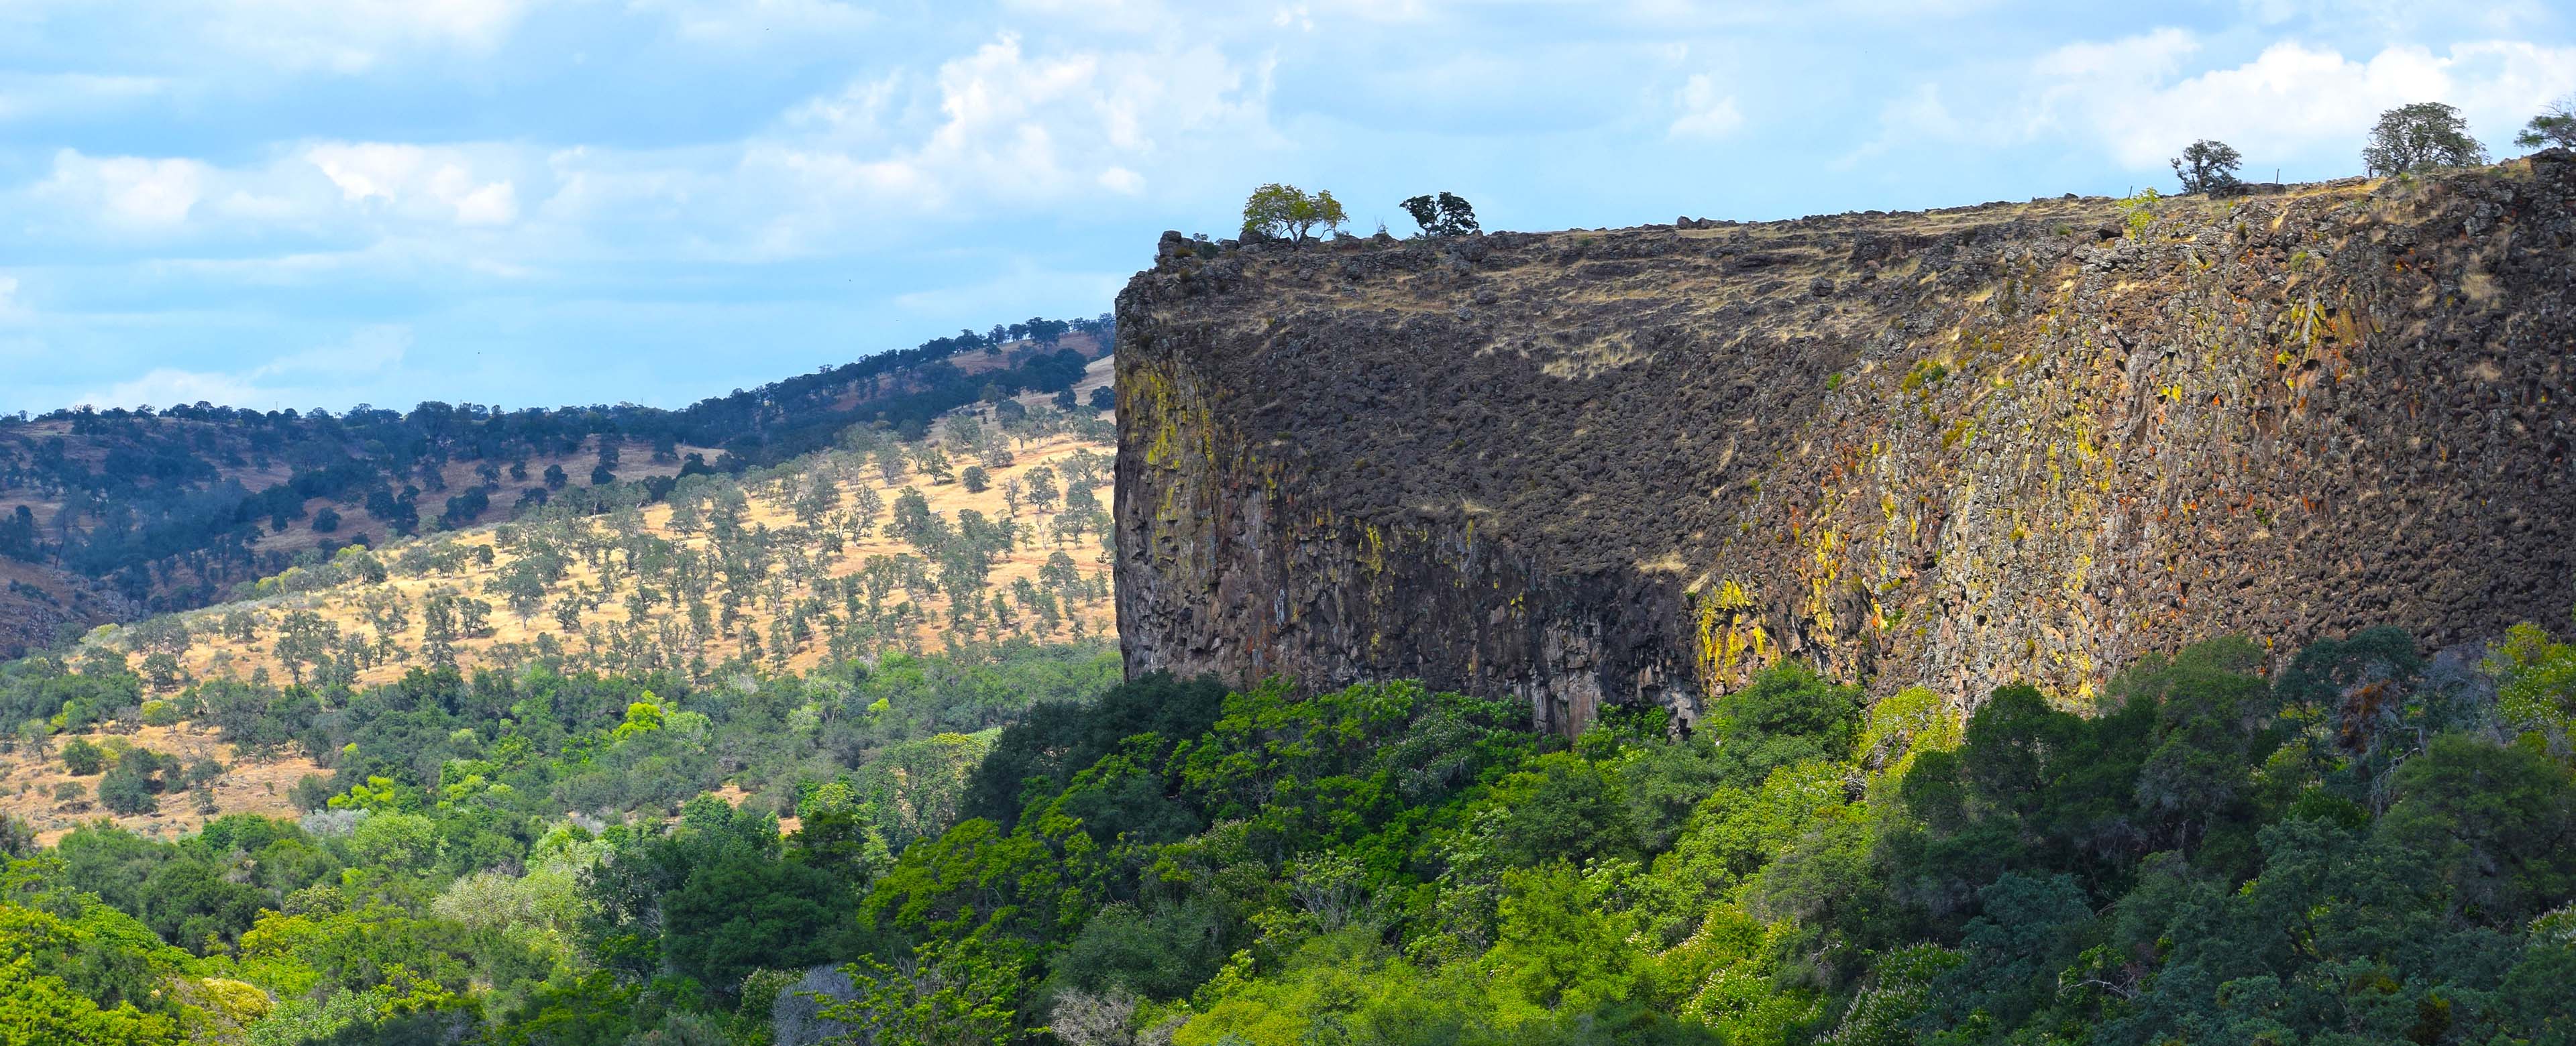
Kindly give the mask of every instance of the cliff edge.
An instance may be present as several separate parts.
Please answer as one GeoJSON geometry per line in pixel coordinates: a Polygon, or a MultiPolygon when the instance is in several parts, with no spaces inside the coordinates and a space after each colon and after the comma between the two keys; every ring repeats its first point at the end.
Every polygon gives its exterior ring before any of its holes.
{"type": "Polygon", "coordinates": [[[2576,153],[2556,150],[2499,167],[2426,179],[2361,180],[2138,204],[2076,197],[1930,211],[1427,240],[1349,239],[1305,246],[1206,244],[1171,235],[1118,299],[1117,613],[1129,671],[1213,672],[1234,682],[1283,673],[1311,687],[1387,676],[1530,700],[1543,725],[1576,730],[1605,702],[1658,701],[1689,717],[1763,663],[1790,656],[1882,692],[1920,682],[1967,704],[2016,679],[2077,698],[2134,656],[2218,634],[2246,634],[2283,655],[2313,637],[2394,622],[2438,643],[2485,637],[2518,620],[2558,620],[2576,601],[2570,364],[2576,361],[2576,153]]]}

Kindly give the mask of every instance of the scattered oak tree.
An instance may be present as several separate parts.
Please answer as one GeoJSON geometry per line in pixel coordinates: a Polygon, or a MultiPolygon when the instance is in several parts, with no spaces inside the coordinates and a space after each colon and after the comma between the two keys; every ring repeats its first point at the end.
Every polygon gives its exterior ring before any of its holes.
{"type": "Polygon", "coordinates": [[[2530,149],[2541,149],[2553,147],[2576,148],[2576,95],[2569,95],[2553,103],[2539,115],[2533,117],[2516,137],[2517,146],[2530,149]]]}
{"type": "Polygon", "coordinates": [[[1449,192],[1444,191],[1433,195],[1418,195],[1402,201],[1401,206],[1417,222],[1424,237],[1438,237],[1472,235],[1482,231],[1469,202],[1449,192]]]}
{"type": "Polygon", "coordinates": [[[96,786],[100,804],[119,816],[132,816],[158,812],[157,794],[166,786],[159,776],[165,769],[176,769],[177,759],[137,747],[121,753],[96,786]]]}
{"type": "Polygon", "coordinates": [[[2374,176],[2399,174],[2443,168],[2480,165],[2489,161],[2485,150],[2468,132],[2465,121],[2457,109],[2444,103],[2427,102],[2407,105],[2384,112],[2371,132],[2370,142],[2362,154],[2369,172],[2374,176]]]}
{"type": "Polygon", "coordinates": [[[2185,148],[2180,156],[2170,161],[2185,193],[2203,193],[2240,184],[2235,172],[2241,164],[2241,155],[2236,149],[2222,142],[2205,139],[2194,142],[2185,148]]]}
{"type": "Polygon", "coordinates": [[[100,773],[107,759],[102,749],[85,738],[75,737],[62,746],[60,754],[66,773],[72,776],[87,776],[100,773]]]}
{"type": "Polygon", "coordinates": [[[1328,190],[1309,193],[1278,182],[1257,187],[1244,206],[1243,236],[1247,239],[1287,239],[1301,244],[1310,240],[1310,234],[1339,228],[1347,219],[1346,212],[1328,190]]]}

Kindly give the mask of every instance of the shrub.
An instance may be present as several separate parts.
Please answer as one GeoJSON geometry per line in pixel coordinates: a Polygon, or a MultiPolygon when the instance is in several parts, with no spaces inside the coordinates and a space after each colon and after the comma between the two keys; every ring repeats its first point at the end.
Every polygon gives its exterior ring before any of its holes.
{"type": "Polygon", "coordinates": [[[2161,198],[2161,194],[2155,189],[2151,187],[2140,190],[2136,195],[2119,200],[2116,205],[2124,216],[2124,221],[2129,235],[2133,237],[2142,233],[2154,220],[2154,206],[2161,198]]]}

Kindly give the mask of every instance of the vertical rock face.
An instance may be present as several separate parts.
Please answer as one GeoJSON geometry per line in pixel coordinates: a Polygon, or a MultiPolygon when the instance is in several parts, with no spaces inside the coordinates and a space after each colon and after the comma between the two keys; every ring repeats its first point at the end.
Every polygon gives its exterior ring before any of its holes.
{"type": "Polygon", "coordinates": [[[1576,730],[1605,702],[1658,701],[1689,717],[1762,664],[1790,656],[1881,691],[1921,683],[1971,705],[1998,684],[2026,679],[2075,700],[2132,657],[2218,634],[2246,634],[2284,655],[2311,638],[2389,622],[2445,643],[2565,615],[2576,600],[2576,477],[2567,453],[2576,431],[2576,154],[2555,151],[2495,169],[2421,180],[2335,183],[2129,206],[2097,197],[1759,224],[1692,222],[1625,230],[1236,248],[1172,236],[1119,298],[1118,612],[1129,670],[1292,677],[1311,687],[1393,676],[1529,700],[1544,724],[1576,730]]]}

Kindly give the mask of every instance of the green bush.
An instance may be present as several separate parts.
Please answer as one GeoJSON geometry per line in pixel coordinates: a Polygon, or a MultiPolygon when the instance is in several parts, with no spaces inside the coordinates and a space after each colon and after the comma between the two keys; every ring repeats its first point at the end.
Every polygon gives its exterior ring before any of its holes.
{"type": "Polygon", "coordinates": [[[100,773],[105,764],[105,751],[85,737],[74,737],[61,746],[59,754],[67,773],[73,776],[87,776],[100,773]]]}
{"type": "Polygon", "coordinates": [[[130,759],[120,759],[115,767],[108,770],[97,785],[99,803],[110,811],[121,816],[132,816],[157,812],[159,807],[156,783],[150,770],[130,759]]]}

